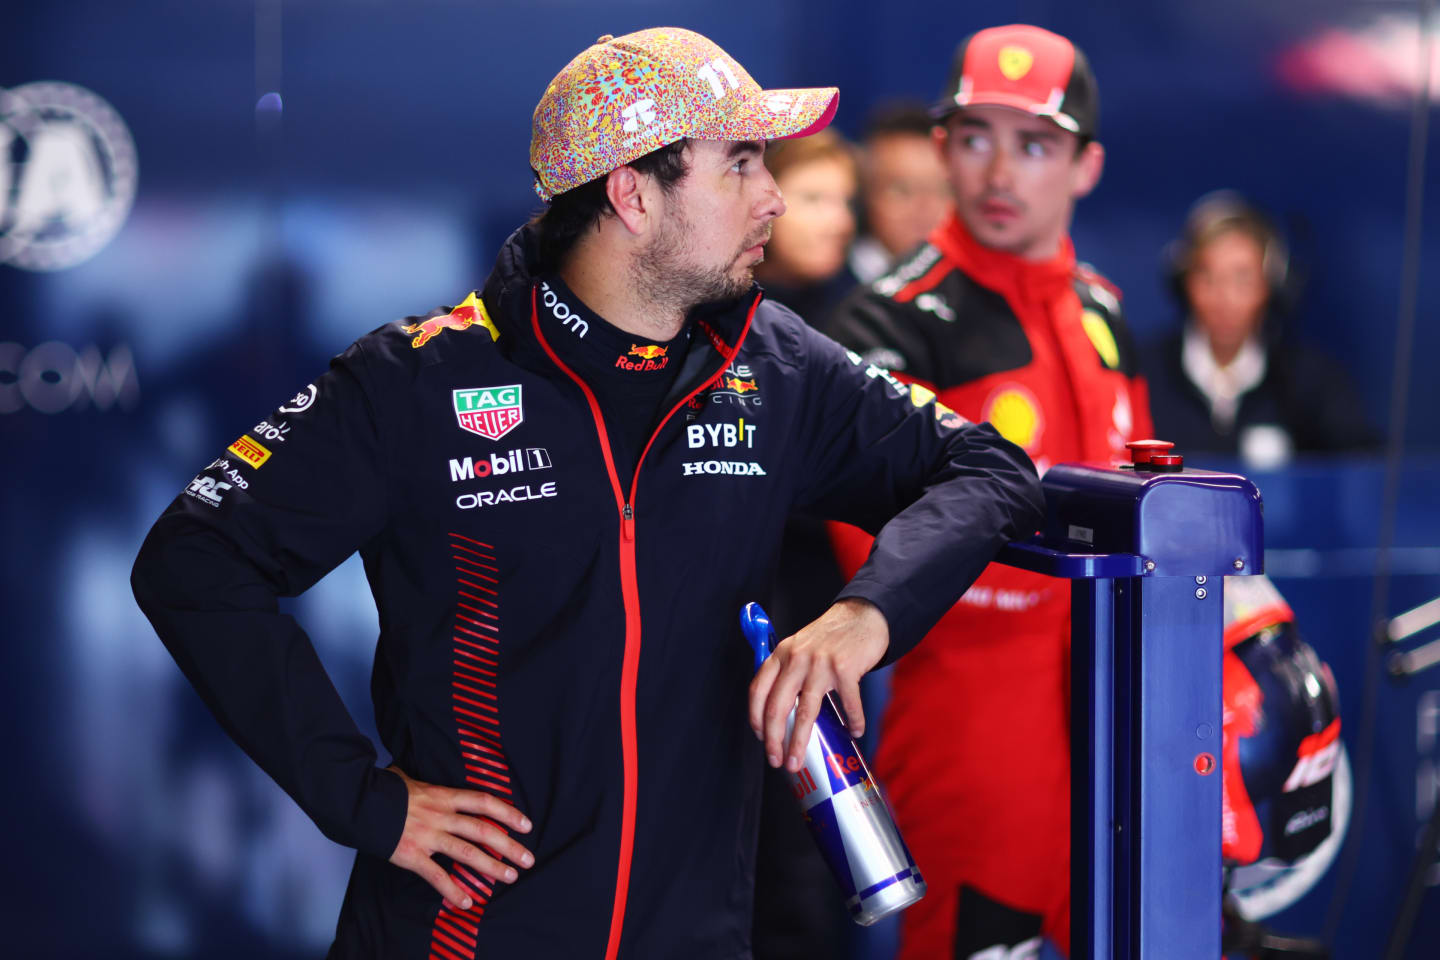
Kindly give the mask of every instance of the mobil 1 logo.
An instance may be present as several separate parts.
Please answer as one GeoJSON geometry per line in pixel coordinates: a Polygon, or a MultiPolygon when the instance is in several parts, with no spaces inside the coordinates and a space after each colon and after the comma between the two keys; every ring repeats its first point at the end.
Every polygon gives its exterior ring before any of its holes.
{"type": "Polygon", "coordinates": [[[448,459],[450,482],[487,478],[494,475],[518,474],[522,472],[551,469],[552,463],[546,448],[533,448],[513,449],[506,453],[495,453],[476,458],[448,459]]]}

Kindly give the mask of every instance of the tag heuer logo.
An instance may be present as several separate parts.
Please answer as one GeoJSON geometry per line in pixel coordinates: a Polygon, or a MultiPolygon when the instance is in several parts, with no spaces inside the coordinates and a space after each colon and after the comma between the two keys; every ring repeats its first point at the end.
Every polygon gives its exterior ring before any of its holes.
{"type": "Polygon", "coordinates": [[[521,384],[483,388],[457,389],[453,391],[453,403],[458,422],[461,428],[491,440],[499,440],[522,422],[521,384]]]}

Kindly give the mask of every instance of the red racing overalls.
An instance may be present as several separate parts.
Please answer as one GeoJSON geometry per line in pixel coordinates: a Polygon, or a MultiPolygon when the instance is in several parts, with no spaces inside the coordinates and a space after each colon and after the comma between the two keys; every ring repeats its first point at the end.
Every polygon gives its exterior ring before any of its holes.
{"type": "MultiPolygon", "coordinates": [[[[992,564],[919,646],[895,666],[876,765],[904,835],[929,883],[930,895],[903,914],[901,958],[988,955],[994,945],[1038,947],[1041,933],[1069,951],[1069,589],[1066,581],[992,564]]],[[[1063,461],[1111,461],[1129,440],[1152,435],[1146,390],[1123,319],[1118,289],[1076,260],[1068,236],[1056,257],[1037,263],[980,246],[953,214],[916,253],[844,303],[829,333],[863,358],[936,391],[940,401],[971,421],[987,420],[1030,455],[1041,472],[1063,461]]],[[[865,561],[871,539],[852,526],[834,525],[833,538],[847,575],[865,561]]]]}

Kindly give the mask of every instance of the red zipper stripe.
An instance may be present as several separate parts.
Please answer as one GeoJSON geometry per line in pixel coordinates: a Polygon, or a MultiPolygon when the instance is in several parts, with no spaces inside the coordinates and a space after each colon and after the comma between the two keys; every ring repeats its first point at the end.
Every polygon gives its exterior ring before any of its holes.
{"type": "MultiPolygon", "coordinates": [[[[502,757],[503,759],[503,754],[486,745],[462,739],[461,744],[469,749],[502,757]]],[[[462,752],[462,756],[474,759],[480,759],[478,756],[462,752]]],[[[475,734],[477,739],[484,739],[483,734],[475,734]]],[[[468,736],[475,732],[471,731],[461,735],[468,736]]]]}
{"type": "Polygon", "coordinates": [[[605,960],[614,960],[618,955],[626,908],[633,853],[638,784],[638,768],[635,705],[642,632],[634,535],[634,503],[640,470],[653,442],[673,415],[724,373],[743,342],[762,297],[758,294],[752,303],[736,345],[728,348],[706,328],[723,360],[722,367],[673,406],[652,433],[636,463],[628,501],[623,496],[603,416],[593,391],[556,353],[546,339],[539,324],[536,287],[532,286],[532,330],[545,353],[581,390],[590,409],[620,518],[619,562],[626,627],[620,686],[620,716],[623,781],[622,818],[614,900],[605,960]]]}
{"type": "Polygon", "coordinates": [[[467,949],[465,944],[458,939],[453,932],[440,926],[437,920],[436,929],[432,932],[435,939],[454,950],[462,957],[473,955],[476,945],[472,942],[467,949]]]}
{"type": "Polygon", "coordinates": [[[485,788],[486,790],[499,792],[508,795],[512,795],[512,790],[502,785],[486,779],[482,779],[468,774],[464,779],[468,782],[485,788]]]}
{"type": "Polygon", "coordinates": [[[435,935],[432,931],[432,940],[431,947],[432,955],[438,955],[446,960],[468,960],[463,953],[458,952],[451,947],[442,942],[436,942],[435,935]]]}
{"type": "MultiPolygon", "coordinates": [[[[485,587],[481,585],[472,583],[457,576],[457,582],[475,589],[483,590],[498,595],[497,591],[485,587]]],[[[476,601],[498,609],[498,604],[492,601],[483,598],[473,597],[476,601]]]]}
{"type": "Polygon", "coordinates": [[[492,713],[498,713],[497,708],[492,705],[482,703],[460,694],[452,692],[452,699],[467,703],[480,709],[488,711],[492,713]]]}
{"type": "Polygon", "coordinates": [[[441,917],[450,924],[463,930],[473,937],[478,931],[478,926],[474,923],[459,915],[452,911],[448,908],[442,907],[441,913],[441,917]]]}
{"type": "Polygon", "coordinates": [[[462,684],[457,681],[452,681],[452,685],[458,689],[463,689],[470,693],[487,698],[492,700],[496,699],[495,694],[462,684]]]}
{"type": "Polygon", "coordinates": [[[477,563],[455,554],[452,559],[457,561],[456,571],[471,576],[493,583],[499,583],[496,578],[485,573],[477,572],[481,570],[495,570],[487,566],[477,563]]]}
{"type": "Polygon", "coordinates": [[[476,948],[477,944],[475,936],[466,933],[446,917],[443,912],[437,922],[448,934],[468,946],[472,953],[476,948]]]}
{"type": "Polygon", "coordinates": [[[492,779],[502,783],[509,784],[512,782],[510,776],[490,770],[483,767],[478,767],[471,764],[465,764],[465,768],[478,775],[492,779]]]}
{"type": "Polygon", "coordinates": [[[481,644],[474,640],[472,640],[456,635],[452,635],[452,639],[456,642],[463,644],[470,647],[494,654],[496,651],[489,647],[481,644]]]}
{"type": "Polygon", "coordinates": [[[486,893],[492,893],[491,886],[471,869],[462,864],[456,864],[457,868],[462,875],[469,880],[471,884],[486,893]]]}
{"type": "MultiPolygon", "coordinates": [[[[452,559],[473,568],[489,571],[492,573],[499,573],[498,568],[490,565],[476,562],[457,554],[452,556],[452,559]]],[[[483,578],[481,579],[494,580],[491,577],[480,574],[472,574],[483,578]]]]}
{"type": "MultiPolygon", "coordinates": [[[[452,558],[455,562],[457,600],[452,627],[452,714],[455,720],[461,767],[482,776],[464,775],[464,780],[500,797],[513,795],[500,737],[498,718],[500,700],[497,673],[478,664],[498,667],[499,615],[460,601],[460,597],[499,611],[499,591],[465,578],[472,578],[498,585],[498,580],[477,570],[499,571],[497,567],[479,563],[463,553],[495,562],[495,557],[457,542],[461,540],[493,552],[493,545],[451,532],[452,558]],[[467,587],[497,598],[493,601],[466,591],[467,587]],[[487,623],[458,612],[462,609],[493,622],[487,623]],[[483,751],[498,759],[477,756],[468,751],[483,751]],[[483,734],[476,726],[494,728],[483,734]],[[487,631],[481,634],[461,623],[487,631]],[[472,684],[491,688],[486,691],[472,684]],[[478,767],[468,760],[486,765],[478,767]],[[474,711],[460,704],[474,706],[474,711]]],[[[460,863],[452,862],[451,878],[472,892],[474,904],[464,917],[440,904],[432,924],[429,957],[433,960],[472,960],[478,947],[478,921],[494,891],[460,863]]]]}

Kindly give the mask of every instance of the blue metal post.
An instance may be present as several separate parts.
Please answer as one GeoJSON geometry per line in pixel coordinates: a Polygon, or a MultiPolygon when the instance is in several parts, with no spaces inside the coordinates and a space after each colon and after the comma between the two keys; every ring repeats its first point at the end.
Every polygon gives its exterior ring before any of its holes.
{"type": "Polygon", "coordinates": [[[1134,757],[1138,778],[1132,789],[1138,865],[1138,957],[1191,957],[1212,959],[1220,956],[1221,862],[1221,757],[1222,687],[1223,577],[1192,576],[1139,579],[1139,628],[1131,638],[1137,665],[1138,748],[1134,757]]]}
{"type": "Polygon", "coordinates": [[[1072,642],[1071,696],[1072,764],[1072,821],[1071,890],[1074,904],[1070,946],[1074,956],[1112,957],[1112,859],[1113,803],[1111,771],[1115,768],[1112,752],[1114,597],[1116,581],[1106,578],[1085,578],[1072,581],[1072,636],[1094,638],[1093,644],[1072,642]]]}
{"type": "Polygon", "coordinates": [[[998,558],[1009,565],[1072,580],[1072,850],[1071,854],[1072,956],[1081,960],[1215,960],[1220,950],[1221,867],[1220,830],[1223,579],[1226,574],[1262,572],[1260,499],[1252,483],[1236,475],[1191,471],[1133,469],[1063,464],[1047,472],[1047,517],[1041,535],[1007,546],[998,558]]]}

